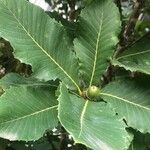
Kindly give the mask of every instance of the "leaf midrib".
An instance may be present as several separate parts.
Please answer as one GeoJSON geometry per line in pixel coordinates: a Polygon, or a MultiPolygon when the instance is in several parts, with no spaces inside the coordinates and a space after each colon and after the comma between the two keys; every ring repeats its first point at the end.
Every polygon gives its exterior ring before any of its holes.
{"type": "Polygon", "coordinates": [[[0,123],[0,125],[1,125],[14,122],[19,120],[27,118],[32,116],[37,115],[40,113],[54,109],[58,107],[58,105],[54,105],[56,106],[49,107],[42,110],[38,111],[35,112],[21,117],[7,121],[0,123]]]}
{"type": "Polygon", "coordinates": [[[80,131],[78,137],[79,139],[82,133],[83,127],[83,122],[86,111],[88,104],[89,100],[87,100],[84,105],[81,113],[80,120],[80,131]]]}
{"type": "Polygon", "coordinates": [[[119,60],[123,58],[126,58],[132,56],[134,56],[142,54],[149,53],[150,51],[150,50],[145,50],[147,51],[138,52],[133,54],[129,54],[124,56],[122,56],[116,59],[119,60]]]}
{"type": "Polygon", "coordinates": [[[95,55],[94,60],[92,73],[90,81],[90,85],[88,86],[91,86],[93,81],[94,76],[96,69],[97,60],[98,54],[99,45],[102,28],[103,22],[104,13],[103,15],[103,6],[102,8],[101,17],[100,22],[98,34],[96,45],[95,51],[95,55]]]}
{"type": "MultiPolygon", "coordinates": [[[[12,86],[10,85],[21,87],[27,87],[40,86],[47,86],[56,87],[58,86],[47,83],[40,83],[42,84],[38,83],[29,84],[21,83],[22,84],[15,83],[5,82],[4,85],[8,84],[8,85],[12,86]]],[[[3,82],[1,86],[1,81],[0,83],[1,87],[3,84],[3,82]]]]}
{"type": "Polygon", "coordinates": [[[51,59],[54,63],[55,64],[63,71],[61,72],[65,72],[64,73],[72,82],[77,88],[80,94],[81,93],[82,93],[78,85],[68,73],[59,65],[60,64],[56,62],[55,59],[53,59],[51,55],[50,56],[44,48],[43,50],[43,47],[38,44],[38,43],[26,29],[23,25],[15,15],[3,2],[2,0],[3,5],[9,10],[9,11],[14,17],[19,24],[23,29],[25,32],[32,40],[43,52],[44,53],[51,59]]]}
{"type": "Polygon", "coordinates": [[[99,94],[102,95],[115,98],[123,101],[130,104],[134,105],[136,107],[140,107],[141,109],[145,109],[149,111],[150,111],[150,108],[145,107],[141,105],[134,103],[126,99],[122,98],[118,96],[107,93],[102,92],[102,93],[99,94]]]}

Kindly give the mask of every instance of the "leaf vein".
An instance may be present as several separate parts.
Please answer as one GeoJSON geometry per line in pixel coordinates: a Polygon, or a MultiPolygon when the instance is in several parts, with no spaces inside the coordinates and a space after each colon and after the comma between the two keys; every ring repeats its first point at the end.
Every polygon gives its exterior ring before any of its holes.
{"type": "Polygon", "coordinates": [[[127,55],[119,57],[118,59],[117,57],[117,60],[121,60],[120,59],[132,56],[134,56],[146,53],[150,52],[150,50],[146,50],[146,51],[139,52],[132,54],[127,55]]]}
{"type": "Polygon", "coordinates": [[[98,55],[98,51],[100,39],[101,34],[102,30],[103,20],[104,15],[103,14],[103,9],[101,14],[102,18],[100,21],[99,30],[97,39],[96,46],[95,54],[93,68],[92,73],[90,81],[90,87],[92,84],[93,80],[96,68],[97,59],[98,55]]]}
{"type": "Polygon", "coordinates": [[[49,107],[45,109],[38,111],[35,112],[31,114],[29,114],[25,116],[14,119],[0,123],[0,125],[6,124],[7,123],[11,123],[22,119],[27,118],[31,116],[33,116],[43,112],[51,110],[57,108],[58,105],[54,105],[56,106],[49,107]]]}
{"type": "Polygon", "coordinates": [[[86,111],[88,104],[89,101],[87,100],[84,105],[83,109],[81,113],[80,122],[80,130],[78,138],[80,138],[81,134],[82,134],[83,126],[83,122],[86,111]]]}
{"type": "Polygon", "coordinates": [[[80,93],[81,93],[81,91],[77,83],[76,84],[76,80],[75,82],[74,79],[62,68],[59,63],[57,63],[55,59],[53,59],[51,55],[47,53],[48,52],[44,49],[43,48],[43,47],[38,44],[38,43],[26,29],[23,25],[18,19],[14,13],[2,2],[3,4],[9,11],[14,17],[19,24],[25,32],[32,40],[47,56],[54,62],[54,64],[58,66],[62,71],[63,73],[64,71],[64,73],[73,83],[77,88],[80,93]]]}
{"type": "Polygon", "coordinates": [[[128,100],[114,95],[107,93],[99,93],[102,95],[115,98],[118,99],[119,99],[127,103],[129,103],[137,107],[143,108],[149,111],[150,111],[150,108],[145,107],[138,104],[132,102],[128,100]]]}

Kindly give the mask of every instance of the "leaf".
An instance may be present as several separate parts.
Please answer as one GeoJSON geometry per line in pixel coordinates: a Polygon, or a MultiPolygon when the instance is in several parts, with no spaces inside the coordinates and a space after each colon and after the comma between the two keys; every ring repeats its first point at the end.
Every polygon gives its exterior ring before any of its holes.
{"type": "Polygon", "coordinates": [[[122,67],[133,72],[138,71],[143,73],[148,74],[150,75],[150,58],[149,60],[150,56],[150,35],[147,36],[143,38],[132,46],[133,47],[128,48],[126,51],[116,58],[117,59],[112,60],[112,64],[116,66],[122,67]]]}
{"type": "Polygon", "coordinates": [[[133,127],[133,128],[138,130],[144,133],[149,132],[150,132],[150,83],[150,79],[148,80],[149,79],[143,80],[145,79],[140,80],[136,80],[134,81],[127,79],[121,79],[117,81],[115,81],[109,84],[103,89],[102,90],[101,96],[105,101],[110,103],[115,109],[117,113],[123,117],[124,117],[129,127],[133,127]]]}
{"type": "Polygon", "coordinates": [[[72,50],[72,46],[67,36],[65,29],[59,23],[52,19],[47,15],[38,7],[31,4],[25,0],[0,0],[0,21],[1,19],[0,26],[0,35],[4,38],[9,40],[12,45],[14,49],[14,53],[15,57],[19,59],[22,62],[31,65],[33,70],[33,74],[32,76],[40,79],[44,79],[45,81],[54,79],[58,78],[64,81],[66,85],[70,86],[72,88],[76,87],[79,91],[78,82],[78,66],[76,58],[74,53],[72,50]]]}
{"type": "Polygon", "coordinates": [[[19,86],[37,87],[44,86],[46,87],[51,86],[51,90],[53,88],[55,90],[56,90],[59,83],[56,79],[56,81],[49,81],[47,82],[41,81],[35,78],[31,77],[26,78],[18,74],[14,73],[10,73],[6,75],[1,79],[0,80],[0,85],[4,88],[2,89],[9,88],[11,86],[16,86],[21,87],[19,86]]]}
{"type": "Polygon", "coordinates": [[[114,112],[106,103],[102,102],[98,103],[99,102],[91,102],[89,101],[72,94],[69,94],[65,86],[62,83],[60,91],[62,93],[58,99],[59,100],[58,113],[58,117],[60,121],[65,128],[73,137],[76,143],[80,143],[84,144],[89,147],[96,150],[111,150],[115,149],[119,150],[126,149],[129,145],[131,140],[128,134],[125,129],[126,127],[125,125],[120,118],[116,116],[114,112]]]}
{"type": "Polygon", "coordinates": [[[77,25],[76,22],[71,22],[63,18],[58,12],[54,11],[53,12],[47,11],[49,12],[46,12],[50,17],[55,19],[56,21],[61,22],[61,23],[65,28],[67,32],[68,38],[69,36],[70,41],[72,44],[73,46],[73,42],[74,38],[75,38],[77,25]]]}
{"type": "Polygon", "coordinates": [[[93,2],[82,11],[79,21],[78,37],[76,38],[74,42],[77,55],[80,60],[81,72],[81,74],[85,80],[88,85],[96,85],[98,84],[100,80],[100,76],[103,74],[106,69],[108,65],[107,63],[107,59],[112,56],[114,48],[118,41],[117,37],[120,30],[120,20],[118,8],[115,5],[112,0],[104,0],[106,1],[98,0],[94,0],[93,2]]]}
{"type": "MultiPolygon", "coordinates": [[[[18,84],[14,80],[13,82],[15,74],[13,77],[12,75],[12,82],[10,86],[10,87],[5,89],[5,93],[1,96],[0,97],[0,137],[3,138],[11,140],[23,140],[27,141],[36,140],[40,138],[44,133],[44,131],[48,129],[52,129],[57,126],[58,121],[57,116],[57,103],[54,90],[51,90],[50,86],[42,85],[41,83],[41,85],[37,82],[31,83],[31,81],[27,82],[27,78],[25,83],[25,79],[23,80],[21,85],[20,80],[18,84]],[[12,86],[12,83],[16,83],[14,84],[18,86],[12,86]]],[[[10,81],[11,76],[5,76],[3,80],[3,85],[8,84],[10,81]]],[[[17,75],[16,78],[17,79],[17,75]]]]}

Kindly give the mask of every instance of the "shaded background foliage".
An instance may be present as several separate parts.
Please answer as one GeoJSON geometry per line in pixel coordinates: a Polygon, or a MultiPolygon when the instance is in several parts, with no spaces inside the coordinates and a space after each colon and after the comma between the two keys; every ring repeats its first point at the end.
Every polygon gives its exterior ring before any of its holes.
{"type": "MultiPolygon", "coordinates": [[[[120,11],[122,22],[122,32],[120,36],[120,41],[118,45],[119,52],[124,50],[128,45],[132,45],[133,43],[141,38],[146,35],[150,33],[150,0],[114,0],[120,11]]],[[[42,150],[40,149],[47,150],[58,150],[56,149],[65,150],[80,150],[88,149],[84,146],[79,144],[75,144],[71,137],[64,129],[60,124],[57,128],[52,131],[46,131],[42,138],[37,141],[25,142],[21,141],[17,142],[12,142],[2,139],[0,141],[0,150],[42,150]]],[[[57,20],[61,21],[63,25],[65,25],[68,29],[68,33],[74,40],[76,28],[76,24],[79,15],[82,9],[93,0],[46,0],[47,5],[45,10],[49,15],[57,20]]],[[[8,42],[1,38],[0,39],[0,77],[2,77],[6,74],[10,72],[16,72],[24,76],[28,76],[32,73],[31,66],[22,63],[18,60],[14,58],[13,54],[13,50],[11,46],[8,42]]],[[[150,149],[150,134],[142,134],[139,132],[131,129],[135,136],[133,142],[130,147],[130,149],[141,150],[146,150],[150,149]]],[[[136,73],[132,73],[128,71],[123,71],[120,69],[114,68],[114,71],[108,69],[108,71],[104,77],[106,83],[110,81],[112,76],[110,77],[107,73],[111,71],[113,76],[118,75],[122,76],[126,76],[126,74],[130,74],[130,77],[140,75],[136,73]]],[[[0,93],[4,92],[0,88],[0,93]]],[[[37,1],[31,1],[35,3],[37,1]]]]}

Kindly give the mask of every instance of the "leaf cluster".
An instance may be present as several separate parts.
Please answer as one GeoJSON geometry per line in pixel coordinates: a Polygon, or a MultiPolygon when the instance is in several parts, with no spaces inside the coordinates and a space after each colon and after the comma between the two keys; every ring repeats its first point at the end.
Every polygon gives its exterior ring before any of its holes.
{"type": "MultiPolygon", "coordinates": [[[[85,145],[80,149],[90,148],[96,150],[122,150],[137,147],[137,141],[142,132],[144,137],[150,133],[150,73],[150,61],[149,57],[150,51],[150,34],[146,33],[138,39],[131,36],[136,35],[128,32],[134,32],[132,28],[136,27],[136,22],[131,18],[138,19],[134,16],[140,12],[134,12],[125,28],[123,28],[119,9],[113,0],[107,0],[103,1],[97,0],[89,1],[78,17],[76,23],[70,23],[60,17],[54,13],[47,14],[41,9],[25,0],[0,0],[0,36],[5,46],[1,50],[3,54],[0,57],[9,59],[8,63],[16,68],[8,72],[0,80],[0,85],[2,89],[2,93],[0,97],[0,137],[12,141],[22,141],[26,142],[33,141],[40,139],[47,129],[52,130],[61,126],[61,140],[70,135],[71,139],[68,143],[71,141],[72,145],[79,144],[85,145]],[[15,71],[19,63],[19,68],[28,68],[24,70],[20,69],[15,71]],[[13,65],[14,59],[17,64],[13,65]],[[10,51],[5,53],[5,49],[10,51]]],[[[51,143],[53,149],[58,146],[58,137],[54,140],[54,136],[50,134],[51,140],[42,140],[47,142],[56,141],[51,143]]],[[[63,149],[62,144],[58,149],[63,149]]],[[[5,68],[9,68],[6,64],[5,68]]],[[[39,146],[35,147],[38,150],[39,146]]]]}

